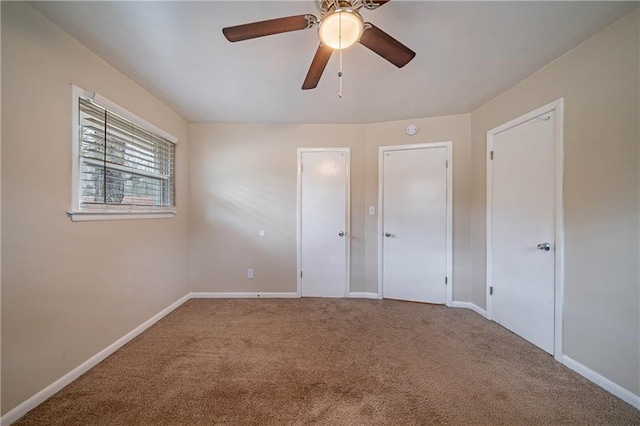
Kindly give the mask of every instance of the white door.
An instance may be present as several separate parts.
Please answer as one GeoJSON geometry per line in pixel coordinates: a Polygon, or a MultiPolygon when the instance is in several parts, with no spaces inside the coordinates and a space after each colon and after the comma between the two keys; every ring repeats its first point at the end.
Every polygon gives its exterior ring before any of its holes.
{"type": "Polygon", "coordinates": [[[555,111],[551,111],[492,136],[491,189],[491,287],[492,318],[505,327],[548,352],[554,353],[555,265],[554,253],[555,247],[555,111]]]}
{"type": "Polygon", "coordinates": [[[300,165],[299,222],[300,226],[299,243],[300,262],[299,263],[301,295],[309,297],[345,297],[348,286],[348,172],[348,149],[339,150],[301,150],[299,159],[300,165]]]}
{"type": "Polygon", "coordinates": [[[388,298],[439,304],[444,304],[446,300],[447,244],[447,147],[442,147],[393,150],[381,151],[382,195],[382,285],[383,297],[388,298]]]}

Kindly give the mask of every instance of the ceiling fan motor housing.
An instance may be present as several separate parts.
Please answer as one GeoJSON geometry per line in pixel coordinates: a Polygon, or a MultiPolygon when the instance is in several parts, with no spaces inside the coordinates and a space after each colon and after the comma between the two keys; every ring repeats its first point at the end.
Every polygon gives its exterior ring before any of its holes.
{"type": "Polygon", "coordinates": [[[322,16],[335,9],[340,8],[349,8],[353,9],[357,11],[364,7],[365,9],[372,10],[376,9],[389,0],[318,0],[318,7],[320,11],[322,16]]]}

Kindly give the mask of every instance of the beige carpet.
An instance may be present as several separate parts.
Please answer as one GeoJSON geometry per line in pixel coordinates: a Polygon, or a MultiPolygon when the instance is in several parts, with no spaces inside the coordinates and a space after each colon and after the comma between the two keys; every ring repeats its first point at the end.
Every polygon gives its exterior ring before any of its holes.
{"type": "Polygon", "coordinates": [[[103,425],[224,424],[278,425],[283,424],[405,425],[416,424],[573,424],[588,425],[640,424],[640,412],[554,361],[552,357],[494,323],[468,310],[395,301],[316,299],[240,300],[208,300],[191,300],[21,419],[17,424],[103,425]]]}

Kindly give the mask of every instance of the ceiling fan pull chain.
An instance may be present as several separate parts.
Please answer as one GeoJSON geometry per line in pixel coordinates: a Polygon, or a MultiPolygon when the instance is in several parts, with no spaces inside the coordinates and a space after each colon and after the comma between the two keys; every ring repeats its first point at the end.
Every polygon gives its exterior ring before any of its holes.
{"type": "Polygon", "coordinates": [[[341,100],[344,96],[343,93],[343,81],[342,62],[342,50],[339,51],[340,61],[340,68],[338,73],[339,81],[339,91],[338,95],[341,100]]]}
{"type": "Polygon", "coordinates": [[[343,74],[342,70],[343,66],[342,33],[342,16],[340,11],[339,24],[339,67],[338,75],[339,79],[339,89],[338,96],[341,100],[344,97],[343,92],[343,74]]]}

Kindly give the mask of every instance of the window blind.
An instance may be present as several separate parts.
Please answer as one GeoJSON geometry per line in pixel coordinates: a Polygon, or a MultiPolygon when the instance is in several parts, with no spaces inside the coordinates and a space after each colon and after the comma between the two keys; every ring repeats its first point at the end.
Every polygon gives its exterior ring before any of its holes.
{"type": "Polygon", "coordinates": [[[111,208],[122,206],[129,208],[137,206],[148,208],[165,208],[174,206],[174,165],[175,145],[170,141],[119,116],[89,100],[80,98],[79,103],[79,155],[81,179],[80,203],[86,207],[97,207],[101,205],[111,208]]]}

